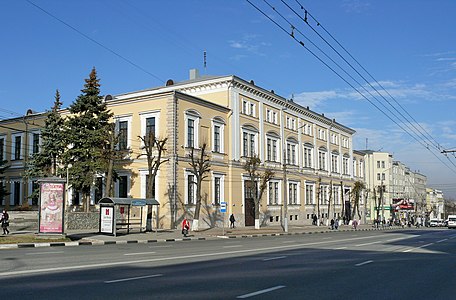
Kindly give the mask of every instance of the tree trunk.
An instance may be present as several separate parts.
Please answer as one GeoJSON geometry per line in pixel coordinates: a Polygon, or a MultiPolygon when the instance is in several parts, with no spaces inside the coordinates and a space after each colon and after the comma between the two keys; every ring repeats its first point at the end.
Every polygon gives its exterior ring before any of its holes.
{"type": "Polygon", "coordinates": [[[197,200],[196,198],[196,203],[194,216],[193,223],[193,231],[198,231],[199,229],[199,225],[198,223],[200,214],[201,204],[201,181],[199,180],[197,180],[196,194],[197,200]]]}
{"type": "MultiPolygon", "coordinates": [[[[260,229],[260,211],[259,198],[258,200],[256,196],[254,199],[255,207],[255,229],[260,229]]],[[[253,186],[255,186],[254,183],[253,186]]]]}

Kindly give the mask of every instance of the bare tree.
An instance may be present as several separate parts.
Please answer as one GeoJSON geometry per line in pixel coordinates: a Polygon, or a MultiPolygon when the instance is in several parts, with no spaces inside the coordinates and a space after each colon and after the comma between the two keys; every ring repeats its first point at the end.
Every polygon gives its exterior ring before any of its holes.
{"type": "Polygon", "coordinates": [[[358,213],[359,220],[361,217],[359,209],[359,204],[362,194],[363,190],[365,190],[365,185],[364,183],[360,181],[356,181],[352,190],[353,210],[351,215],[351,219],[353,219],[357,211],[358,213]]]}
{"type": "Polygon", "coordinates": [[[196,192],[196,200],[195,211],[193,220],[192,227],[194,231],[199,231],[199,221],[201,206],[202,195],[201,194],[202,190],[201,189],[202,181],[207,178],[210,171],[211,163],[209,157],[207,153],[207,143],[203,143],[201,147],[198,151],[198,153],[195,153],[195,149],[192,147],[189,156],[190,161],[189,163],[191,167],[190,172],[195,176],[196,192]]]}
{"type": "Polygon", "coordinates": [[[267,187],[268,183],[274,176],[274,172],[269,169],[265,169],[263,173],[259,173],[259,169],[261,161],[257,156],[255,156],[248,158],[243,168],[247,171],[250,183],[248,188],[250,189],[250,195],[252,195],[254,200],[255,214],[255,229],[260,229],[260,219],[259,221],[260,212],[259,208],[261,199],[264,192],[267,187]],[[259,188],[257,188],[257,183],[260,182],[259,188]]]}

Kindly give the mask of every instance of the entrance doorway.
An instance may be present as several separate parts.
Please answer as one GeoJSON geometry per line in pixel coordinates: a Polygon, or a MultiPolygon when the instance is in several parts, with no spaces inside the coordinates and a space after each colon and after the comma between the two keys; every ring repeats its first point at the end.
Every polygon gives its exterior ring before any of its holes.
{"type": "Polygon", "coordinates": [[[245,226],[254,226],[255,224],[255,205],[253,195],[253,193],[256,189],[256,185],[255,183],[255,188],[252,188],[252,182],[250,181],[245,181],[244,184],[244,201],[245,205],[244,206],[245,226]]]}

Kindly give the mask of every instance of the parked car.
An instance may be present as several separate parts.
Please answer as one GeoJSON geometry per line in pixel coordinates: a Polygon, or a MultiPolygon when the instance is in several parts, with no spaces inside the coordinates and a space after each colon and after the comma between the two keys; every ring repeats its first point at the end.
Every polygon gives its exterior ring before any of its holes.
{"type": "Polygon", "coordinates": [[[441,224],[441,220],[434,218],[432,219],[430,219],[429,226],[432,227],[439,227],[441,224]]]}
{"type": "Polygon", "coordinates": [[[456,228],[456,215],[450,215],[448,216],[448,220],[447,227],[450,228],[456,228]]]}

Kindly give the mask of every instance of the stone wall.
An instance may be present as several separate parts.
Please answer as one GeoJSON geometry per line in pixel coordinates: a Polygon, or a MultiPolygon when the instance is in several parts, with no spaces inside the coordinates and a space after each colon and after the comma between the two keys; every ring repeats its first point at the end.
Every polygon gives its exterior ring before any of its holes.
{"type": "Polygon", "coordinates": [[[99,228],[99,212],[87,212],[89,213],[81,212],[67,212],[66,215],[66,229],[69,230],[91,229],[95,229],[98,230],[99,228]]]}

